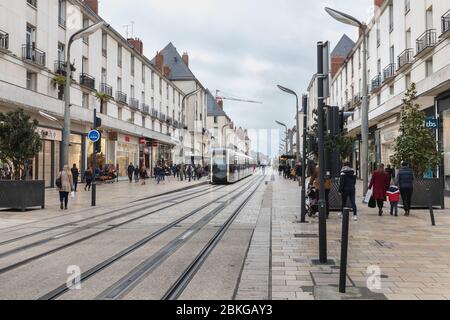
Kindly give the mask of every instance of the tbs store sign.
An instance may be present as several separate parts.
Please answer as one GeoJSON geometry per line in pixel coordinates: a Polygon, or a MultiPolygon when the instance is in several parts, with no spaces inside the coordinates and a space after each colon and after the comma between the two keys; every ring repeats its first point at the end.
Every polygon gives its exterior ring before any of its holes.
{"type": "Polygon", "coordinates": [[[426,119],[425,124],[426,128],[431,129],[438,129],[438,119],[434,118],[435,117],[431,117],[426,119]]]}

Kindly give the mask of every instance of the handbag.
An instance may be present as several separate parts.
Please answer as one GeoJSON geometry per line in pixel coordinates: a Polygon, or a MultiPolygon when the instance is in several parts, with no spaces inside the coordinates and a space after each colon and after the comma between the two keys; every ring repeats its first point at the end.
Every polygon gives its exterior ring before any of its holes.
{"type": "Polygon", "coordinates": [[[62,188],[62,184],[61,177],[58,177],[55,182],[56,187],[60,189],[62,188]]]}
{"type": "Polygon", "coordinates": [[[371,197],[368,204],[369,208],[376,208],[377,205],[375,200],[372,195],[371,197]]]}

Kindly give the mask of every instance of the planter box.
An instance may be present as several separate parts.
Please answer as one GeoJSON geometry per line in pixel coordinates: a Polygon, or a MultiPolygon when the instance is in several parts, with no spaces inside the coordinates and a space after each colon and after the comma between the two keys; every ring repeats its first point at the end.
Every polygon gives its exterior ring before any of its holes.
{"type": "MultiPolygon", "coordinates": [[[[440,207],[445,210],[444,191],[443,183],[442,179],[430,179],[416,178],[414,184],[414,191],[412,201],[412,208],[421,209],[428,209],[428,204],[429,198],[431,195],[431,205],[434,207],[440,207]],[[427,188],[431,189],[430,190],[430,194],[427,194],[427,188]]],[[[333,186],[329,196],[330,206],[330,211],[341,211],[341,197],[338,192],[339,184],[339,179],[335,179],[333,182],[333,186]]],[[[357,203],[357,206],[367,206],[367,204],[363,204],[357,203]]],[[[401,206],[403,201],[400,201],[401,206]]]]}
{"type": "Polygon", "coordinates": [[[45,208],[45,181],[0,181],[0,208],[17,209],[24,211],[28,208],[37,207],[45,208]]]}

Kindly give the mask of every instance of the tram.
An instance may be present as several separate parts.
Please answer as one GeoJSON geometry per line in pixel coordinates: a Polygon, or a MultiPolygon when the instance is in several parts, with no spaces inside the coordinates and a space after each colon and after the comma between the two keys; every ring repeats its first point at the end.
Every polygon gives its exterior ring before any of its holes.
{"type": "Polygon", "coordinates": [[[219,148],[212,150],[212,154],[211,163],[212,167],[211,182],[213,184],[231,184],[251,176],[255,170],[257,165],[254,159],[242,153],[237,152],[231,149],[219,148]]]}

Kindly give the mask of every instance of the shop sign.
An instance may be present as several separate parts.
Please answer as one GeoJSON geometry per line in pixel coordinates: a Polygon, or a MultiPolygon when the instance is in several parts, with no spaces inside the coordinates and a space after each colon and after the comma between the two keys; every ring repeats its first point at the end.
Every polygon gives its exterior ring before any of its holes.
{"type": "Polygon", "coordinates": [[[426,119],[425,124],[426,128],[431,129],[437,129],[438,127],[438,120],[436,118],[432,117],[426,119]]]}
{"type": "Polygon", "coordinates": [[[108,136],[110,141],[118,141],[118,133],[116,132],[109,132],[108,136]]]}
{"type": "Polygon", "coordinates": [[[130,142],[131,140],[129,136],[125,136],[125,142],[130,142]]]}
{"type": "Polygon", "coordinates": [[[396,136],[396,134],[393,130],[392,132],[386,133],[384,136],[384,141],[387,142],[395,140],[396,136]]]}
{"type": "Polygon", "coordinates": [[[62,133],[60,130],[56,130],[47,128],[37,127],[37,132],[40,136],[42,140],[61,141],[62,141],[62,133]]]}
{"type": "Polygon", "coordinates": [[[139,143],[142,145],[146,145],[147,141],[146,138],[140,138],[139,143]]]}

